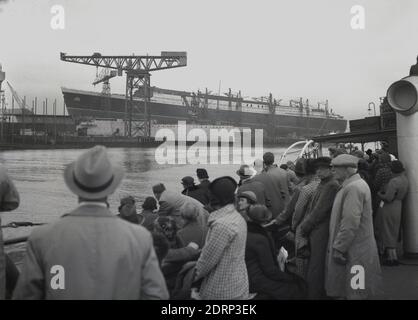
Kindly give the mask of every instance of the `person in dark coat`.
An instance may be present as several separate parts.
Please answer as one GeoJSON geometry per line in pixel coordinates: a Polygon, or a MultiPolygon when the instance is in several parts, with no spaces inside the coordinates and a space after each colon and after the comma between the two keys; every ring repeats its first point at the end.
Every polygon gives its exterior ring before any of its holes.
{"type": "Polygon", "coordinates": [[[320,157],[315,160],[316,174],[321,180],[308,207],[308,211],[300,225],[301,233],[308,238],[310,250],[310,255],[308,264],[306,277],[308,289],[308,299],[322,299],[326,297],[325,288],[325,261],[329,235],[329,224],[332,207],[336,195],[340,187],[339,183],[335,179],[331,167],[331,158],[327,157],[320,157]]]}
{"type": "Polygon", "coordinates": [[[270,202],[270,209],[272,213],[273,218],[277,217],[285,208],[289,198],[289,192],[287,182],[287,176],[286,172],[282,169],[278,168],[274,165],[274,155],[271,153],[266,153],[263,158],[264,160],[264,171],[256,175],[252,179],[252,181],[257,181],[262,183],[266,191],[266,195],[270,202]]]}
{"type": "Polygon", "coordinates": [[[300,283],[294,276],[282,271],[279,266],[277,256],[277,252],[273,240],[269,234],[261,225],[265,223],[271,219],[271,213],[264,205],[253,205],[248,212],[249,220],[247,224],[248,231],[245,254],[245,260],[248,274],[250,293],[257,293],[256,299],[298,299],[303,298],[303,291],[300,283]]]}
{"type": "Polygon", "coordinates": [[[263,155],[264,167],[264,171],[267,175],[273,179],[275,196],[279,199],[279,209],[278,213],[272,212],[274,218],[278,214],[283,211],[287,204],[290,200],[290,191],[288,183],[288,176],[286,171],[278,167],[274,163],[274,156],[272,152],[267,152],[263,155]]]}
{"type": "Polygon", "coordinates": [[[248,165],[242,165],[236,173],[240,178],[240,182],[239,187],[237,192],[238,194],[242,193],[246,191],[252,191],[256,196],[258,204],[266,205],[270,210],[271,206],[270,198],[269,200],[266,189],[263,183],[259,181],[253,179],[253,173],[248,165]]]}
{"type": "Polygon", "coordinates": [[[196,174],[200,184],[197,186],[202,189],[203,189],[207,192],[208,192],[210,183],[209,177],[207,172],[206,169],[200,168],[199,167],[196,171],[196,174]]]}
{"type": "Polygon", "coordinates": [[[204,205],[207,205],[209,202],[209,198],[207,192],[203,189],[195,185],[194,178],[190,176],[187,176],[182,179],[182,184],[184,188],[182,192],[182,194],[193,198],[197,200],[204,205]]]}
{"type": "Polygon", "coordinates": [[[155,198],[153,197],[147,197],[142,205],[143,210],[141,214],[143,217],[142,225],[151,232],[153,229],[155,220],[157,219],[158,215],[155,211],[157,208],[157,202],[155,198]]]}
{"type": "Polygon", "coordinates": [[[390,158],[389,154],[382,152],[378,153],[378,160],[374,167],[375,173],[371,190],[372,191],[373,213],[374,218],[377,213],[380,200],[378,196],[378,193],[386,188],[386,186],[392,177],[392,172],[390,166],[390,158]]]}
{"type": "Polygon", "coordinates": [[[128,196],[123,198],[120,200],[120,205],[118,209],[119,212],[118,217],[135,224],[142,224],[144,217],[141,215],[137,214],[135,200],[132,196],[128,196]]]}
{"type": "Polygon", "coordinates": [[[379,250],[382,256],[386,254],[383,261],[384,265],[394,266],[399,264],[396,251],[401,221],[402,205],[402,201],[407,194],[409,182],[404,172],[403,164],[398,160],[391,162],[391,169],[394,175],[387,185],[385,189],[379,192],[378,196],[381,201],[377,212],[375,224],[377,242],[379,250]]]}
{"type": "Polygon", "coordinates": [[[370,188],[372,183],[370,174],[369,169],[369,163],[364,159],[359,159],[358,166],[358,172],[361,178],[366,181],[370,188]]]}

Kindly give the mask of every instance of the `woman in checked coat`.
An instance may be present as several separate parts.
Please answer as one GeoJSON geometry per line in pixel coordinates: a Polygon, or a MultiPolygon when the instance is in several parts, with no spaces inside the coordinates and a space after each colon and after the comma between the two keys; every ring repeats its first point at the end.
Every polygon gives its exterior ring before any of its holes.
{"type": "Polygon", "coordinates": [[[208,224],[209,226],[205,244],[196,265],[195,286],[196,288],[196,282],[201,281],[199,292],[200,298],[206,300],[235,300],[248,299],[249,295],[249,287],[247,271],[245,260],[245,253],[247,234],[247,224],[243,217],[236,210],[234,206],[235,196],[235,191],[238,185],[232,177],[221,177],[213,181],[209,188],[212,195],[211,206],[217,209],[210,214],[208,224]]]}

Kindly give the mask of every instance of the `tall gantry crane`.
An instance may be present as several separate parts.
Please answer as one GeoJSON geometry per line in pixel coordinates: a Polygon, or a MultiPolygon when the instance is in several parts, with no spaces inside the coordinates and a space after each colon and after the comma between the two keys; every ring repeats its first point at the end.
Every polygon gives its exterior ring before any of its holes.
{"type": "Polygon", "coordinates": [[[133,137],[132,127],[134,103],[133,102],[133,89],[138,88],[141,84],[143,89],[140,96],[143,100],[144,104],[144,119],[142,126],[138,126],[143,132],[143,136],[150,137],[151,133],[151,122],[150,111],[148,107],[148,103],[150,98],[150,72],[155,71],[183,67],[187,65],[187,52],[171,52],[163,51],[160,56],[134,56],[106,56],[96,53],[90,56],[71,56],[64,53],[60,53],[60,58],[62,61],[88,65],[110,69],[115,69],[120,77],[124,71],[126,75],[125,113],[125,121],[128,125],[128,128],[125,124],[125,136],[133,137]]]}

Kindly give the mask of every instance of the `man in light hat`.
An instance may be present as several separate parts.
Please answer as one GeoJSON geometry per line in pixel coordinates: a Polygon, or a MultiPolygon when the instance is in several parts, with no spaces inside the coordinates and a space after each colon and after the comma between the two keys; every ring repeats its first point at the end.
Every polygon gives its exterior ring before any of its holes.
{"type": "Polygon", "coordinates": [[[373,230],[372,207],[370,190],[367,184],[357,172],[358,157],[346,154],[335,157],[331,162],[336,178],[342,183],[342,187],[337,194],[331,212],[328,248],[326,258],[325,288],[328,296],[333,298],[362,299],[370,298],[381,293],[381,273],[377,248],[373,230]],[[358,275],[358,280],[352,278],[358,275]]]}
{"type": "Polygon", "coordinates": [[[27,243],[27,251],[22,271],[14,295],[14,299],[168,299],[167,289],[154,249],[151,235],[145,228],[120,219],[109,211],[106,199],[119,187],[124,175],[123,168],[111,164],[104,146],[96,146],[83,153],[77,160],[66,167],[64,173],[64,179],[67,186],[79,199],[79,205],[76,209],[60,218],[57,222],[34,229],[27,243]]]}

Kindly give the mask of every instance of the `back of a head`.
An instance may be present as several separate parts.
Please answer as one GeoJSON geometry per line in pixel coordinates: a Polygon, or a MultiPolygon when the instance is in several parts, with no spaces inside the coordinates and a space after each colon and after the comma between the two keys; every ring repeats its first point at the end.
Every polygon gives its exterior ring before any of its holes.
{"type": "Polygon", "coordinates": [[[156,210],[157,208],[157,202],[155,198],[153,197],[147,197],[144,202],[142,206],[143,209],[146,210],[156,210]]]}
{"type": "Polygon", "coordinates": [[[391,158],[389,154],[384,152],[378,155],[379,162],[383,164],[387,164],[391,162],[391,158]]]}
{"type": "Polygon", "coordinates": [[[233,178],[228,176],[224,176],[216,179],[209,185],[209,189],[213,198],[211,199],[217,201],[220,205],[225,206],[225,205],[234,203],[235,199],[235,191],[237,187],[237,183],[233,178]]]}
{"type": "Polygon", "coordinates": [[[265,165],[270,166],[268,165],[273,165],[274,163],[274,154],[270,152],[266,152],[263,156],[263,160],[265,165]]]}
{"type": "Polygon", "coordinates": [[[281,169],[286,170],[288,169],[288,165],[286,164],[281,164],[280,167],[281,169]]]}
{"type": "Polygon", "coordinates": [[[159,183],[159,184],[154,185],[152,188],[154,194],[159,194],[163,193],[166,189],[164,184],[163,183],[159,183]]]}
{"type": "Polygon", "coordinates": [[[206,169],[202,168],[198,168],[196,171],[196,176],[197,174],[198,179],[209,179],[209,177],[206,169]]]}
{"type": "Polygon", "coordinates": [[[313,175],[317,172],[316,171],[315,159],[306,159],[305,166],[305,171],[306,175],[313,175]]]}
{"type": "Polygon", "coordinates": [[[187,176],[182,178],[182,183],[187,189],[187,187],[191,187],[194,186],[195,182],[194,184],[194,178],[190,176],[187,176]]]}
{"type": "Polygon", "coordinates": [[[402,173],[405,170],[402,162],[398,160],[395,160],[391,162],[391,171],[396,174],[402,173]]]}
{"type": "Polygon", "coordinates": [[[263,160],[259,159],[256,159],[254,162],[254,169],[258,172],[256,173],[260,173],[263,169],[263,160]]]}
{"type": "Polygon", "coordinates": [[[296,162],[294,171],[298,177],[302,177],[306,175],[306,159],[304,158],[298,158],[296,162]]]}
{"type": "Polygon", "coordinates": [[[359,159],[358,164],[358,170],[361,171],[367,171],[369,168],[368,162],[364,159],[359,159]]]}
{"type": "Polygon", "coordinates": [[[188,202],[182,207],[181,211],[181,215],[184,220],[189,221],[196,221],[199,215],[199,212],[198,207],[193,204],[188,202]]]}
{"type": "Polygon", "coordinates": [[[247,213],[248,217],[253,221],[259,224],[263,224],[268,222],[270,221],[272,217],[272,213],[270,211],[265,205],[256,204],[251,206],[250,207],[247,213]]]}
{"type": "Polygon", "coordinates": [[[329,157],[319,157],[315,159],[312,159],[312,164],[315,168],[315,170],[322,167],[329,168],[331,165],[331,160],[333,160],[329,157]]]}

